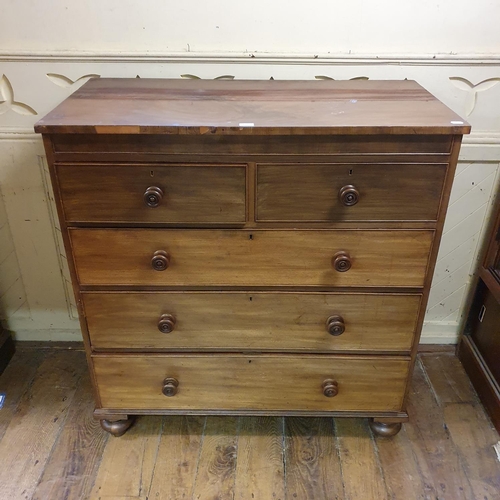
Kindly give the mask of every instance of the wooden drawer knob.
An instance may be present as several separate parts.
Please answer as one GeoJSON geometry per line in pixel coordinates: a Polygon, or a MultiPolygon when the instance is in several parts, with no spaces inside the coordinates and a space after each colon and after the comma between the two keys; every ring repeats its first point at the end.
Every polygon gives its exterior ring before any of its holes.
{"type": "Polygon", "coordinates": [[[164,378],[162,392],[165,396],[170,397],[177,395],[179,383],[177,379],[168,377],[170,378],[164,378]]]}
{"type": "Polygon", "coordinates": [[[337,395],[338,393],[338,382],[332,379],[327,379],[323,381],[322,387],[324,396],[329,397],[333,397],[337,395]]]}
{"type": "Polygon", "coordinates": [[[159,250],[155,252],[151,261],[152,268],[157,271],[162,271],[166,270],[169,266],[170,262],[170,257],[167,251],[159,250]]]}
{"type": "Polygon", "coordinates": [[[148,207],[153,208],[158,207],[160,203],[163,196],[163,192],[162,189],[156,186],[151,186],[146,189],[144,196],[144,202],[148,207]]]}
{"type": "Polygon", "coordinates": [[[341,203],[345,206],[353,206],[358,203],[359,199],[359,193],[355,186],[351,185],[346,185],[341,188],[339,192],[339,196],[341,203]]]}
{"type": "Polygon", "coordinates": [[[159,331],[166,334],[170,333],[174,330],[176,322],[176,320],[174,316],[170,314],[162,314],[158,322],[158,327],[159,331]]]}
{"type": "Polygon", "coordinates": [[[344,333],[345,329],[345,324],[342,316],[338,315],[334,315],[327,318],[326,326],[328,333],[334,336],[338,336],[344,333]]]}
{"type": "Polygon", "coordinates": [[[340,251],[335,254],[332,260],[332,264],[335,270],[339,272],[345,272],[350,269],[352,264],[351,259],[348,253],[344,251],[340,251]]]}

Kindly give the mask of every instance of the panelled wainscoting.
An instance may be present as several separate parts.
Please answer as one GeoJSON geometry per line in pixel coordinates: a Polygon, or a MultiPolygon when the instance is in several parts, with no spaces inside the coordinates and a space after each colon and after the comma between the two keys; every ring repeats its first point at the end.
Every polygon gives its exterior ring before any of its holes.
{"type": "MultiPolygon", "coordinates": [[[[425,343],[456,343],[464,302],[471,276],[476,267],[477,252],[497,187],[500,156],[500,60],[494,57],[474,56],[365,56],[361,57],[296,55],[283,57],[269,54],[201,54],[192,52],[184,55],[112,54],[0,54],[0,190],[0,317],[19,340],[81,340],[67,262],[51,189],[45,153],[39,136],[33,134],[33,123],[91,78],[112,77],[234,79],[286,80],[291,79],[381,79],[414,79],[472,124],[473,132],[462,145],[421,339],[425,343]]],[[[277,211],[290,210],[290,204],[278,207],[263,203],[258,208],[258,214],[264,221],[274,217],[277,211]]],[[[265,189],[277,188],[273,180],[281,173],[279,164],[262,178],[261,194],[265,197],[265,189]]],[[[317,185],[328,180],[328,174],[318,167],[309,181],[317,185]]],[[[201,188],[203,184],[203,169],[199,167],[189,179],[201,188]]],[[[182,182],[181,171],[165,172],[170,183],[182,182]]],[[[324,200],[318,199],[313,201],[320,218],[324,216],[324,200]]],[[[234,217],[241,217],[241,207],[235,206],[234,217]]],[[[100,184],[94,183],[83,189],[100,189],[100,184]]],[[[235,168],[233,186],[240,174],[235,168]]],[[[178,201],[171,199],[172,211],[178,201]]],[[[404,185],[395,192],[404,192],[404,185]]]]}

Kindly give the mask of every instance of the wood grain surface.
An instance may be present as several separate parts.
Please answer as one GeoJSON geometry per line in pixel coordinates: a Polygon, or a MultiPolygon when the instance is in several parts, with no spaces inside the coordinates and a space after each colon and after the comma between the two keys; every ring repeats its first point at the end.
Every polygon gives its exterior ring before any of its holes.
{"type": "Polygon", "coordinates": [[[308,293],[236,292],[121,292],[117,293],[85,292],[82,296],[90,338],[94,349],[130,349],[153,350],[157,349],[226,350],[237,349],[290,351],[388,351],[409,352],[415,328],[421,297],[417,294],[308,293]],[[345,324],[345,332],[335,337],[327,331],[326,320],[333,315],[341,315],[345,324]],[[175,329],[169,334],[161,333],[157,325],[162,314],[171,314],[175,319],[175,329]]]}
{"type": "Polygon", "coordinates": [[[77,388],[78,396],[69,408],[65,424],[55,442],[40,479],[33,494],[33,500],[41,500],[63,498],[67,500],[79,500],[85,498],[89,498],[96,474],[101,464],[102,455],[110,437],[108,433],[103,433],[98,422],[87,409],[94,403],[89,375],[85,373],[77,388]]]}
{"type": "Polygon", "coordinates": [[[244,286],[394,286],[417,287],[423,286],[433,231],[387,231],[381,230],[365,231],[263,230],[131,230],[69,229],[80,285],[244,286]],[[352,260],[352,268],[346,272],[336,272],[332,265],[332,259],[338,251],[347,251],[352,260]],[[160,250],[167,251],[172,262],[167,270],[159,272],[152,269],[151,262],[154,252],[160,250]]]}
{"type": "Polygon", "coordinates": [[[401,410],[402,396],[408,373],[408,360],[402,357],[355,357],[299,355],[260,355],[250,356],[230,354],[222,355],[113,355],[94,355],[93,360],[101,402],[105,408],[124,409],[140,408],[182,410],[196,409],[201,410],[219,409],[224,410],[253,409],[288,411],[286,410],[363,411],[396,412],[401,410]],[[173,377],[179,382],[177,395],[166,398],[162,393],[162,382],[167,377],[173,377]],[[321,388],[325,379],[333,379],[338,382],[339,392],[336,397],[325,397],[321,388]]]}
{"type": "Polygon", "coordinates": [[[344,482],[342,476],[342,466],[338,450],[337,439],[334,429],[334,423],[332,419],[313,418],[303,418],[297,417],[285,419],[285,433],[286,499],[290,500],[294,499],[315,500],[319,498],[336,500],[344,499],[344,482]]]}
{"type": "Polygon", "coordinates": [[[377,133],[468,133],[470,127],[467,123],[414,81],[335,81],[331,80],[301,81],[252,81],[141,79],[110,79],[100,78],[90,80],[69,98],[36,124],[35,132],[84,133],[189,133],[202,135],[206,133],[268,134],[272,133],[317,134],[320,130],[335,134],[344,133],[366,134],[377,133]]]}
{"type": "Polygon", "coordinates": [[[383,474],[377,454],[371,442],[370,431],[366,421],[358,419],[337,419],[336,424],[336,431],[338,435],[340,460],[342,464],[342,473],[345,493],[348,499],[372,499],[383,500],[388,498],[383,474]]]}
{"type": "Polygon", "coordinates": [[[193,499],[226,498],[232,498],[234,490],[236,475],[238,432],[238,418],[232,417],[213,417],[207,417],[203,441],[201,445],[198,466],[198,472],[194,481],[193,499]]]}
{"type": "Polygon", "coordinates": [[[451,152],[452,142],[452,135],[384,135],[380,133],[373,135],[332,135],[328,134],[308,135],[220,135],[216,134],[196,135],[168,135],[168,140],[161,134],[57,134],[47,136],[51,143],[50,151],[56,160],[62,163],[91,162],[100,163],[104,161],[128,163],[172,162],[217,163],[257,161],[267,163],[271,160],[280,163],[287,161],[294,163],[302,157],[304,161],[324,163],[375,163],[380,162],[420,164],[427,163],[446,163],[451,152]]]}
{"type": "Polygon", "coordinates": [[[163,421],[161,417],[156,416],[137,422],[121,439],[110,437],[102,455],[101,462],[89,498],[103,499],[114,498],[138,498],[146,500],[151,485],[158,452],[163,421]]]}
{"type": "Polygon", "coordinates": [[[141,166],[107,165],[60,165],[56,168],[65,216],[68,222],[119,222],[166,223],[170,222],[183,223],[244,223],[246,219],[246,175],[245,166],[208,166],[192,165],[184,166],[176,165],[166,166],[150,164],[141,166]],[[155,186],[161,189],[163,196],[157,207],[151,208],[146,205],[142,197],[149,186],[155,186]]]}
{"type": "Polygon", "coordinates": [[[285,494],[285,462],[283,456],[283,419],[276,417],[264,417],[240,419],[238,435],[238,446],[234,495],[234,500],[252,500],[260,498],[283,499],[285,494]]]}
{"type": "Polygon", "coordinates": [[[81,376],[85,369],[83,352],[54,351],[48,354],[38,367],[33,381],[25,390],[0,442],[0,455],[2,464],[0,471],[1,496],[7,499],[12,499],[21,496],[31,498],[42,475],[52,451],[54,443],[64,425],[81,376]]]}
{"type": "Polygon", "coordinates": [[[192,498],[195,480],[197,475],[201,447],[206,424],[206,418],[197,416],[172,416],[164,421],[151,486],[149,490],[149,498],[170,498],[175,499],[192,498]]]}
{"type": "Polygon", "coordinates": [[[375,164],[348,164],[340,165],[306,164],[293,165],[257,164],[256,210],[257,221],[308,221],[312,222],[369,220],[374,221],[405,220],[436,221],[447,165],[375,164]],[[354,206],[344,206],[340,199],[339,192],[343,186],[354,186],[359,192],[359,200],[354,206]]]}

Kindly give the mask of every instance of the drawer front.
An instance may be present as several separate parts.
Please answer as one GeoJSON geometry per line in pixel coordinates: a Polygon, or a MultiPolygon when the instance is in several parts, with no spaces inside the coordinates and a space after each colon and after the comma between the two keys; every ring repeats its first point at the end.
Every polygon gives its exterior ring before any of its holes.
{"type": "Polygon", "coordinates": [[[270,164],[260,164],[257,168],[257,192],[256,199],[257,221],[309,221],[313,222],[342,221],[398,221],[402,220],[417,221],[435,221],[439,210],[440,200],[447,168],[447,164],[401,164],[387,165],[357,164],[343,165],[321,164],[280,165],[270,164]]]}
{"type": "Polygon", "coordinates": [[[420,303],[420,295],[372,294],[234,292],[216,293],[205,292],[111,293],[89,293],[82,294],[91,342],[94,349],[172,349],[253,350],[342,351],[410,351],[420,303]]]}
{"type": "MultiPolygon", "coordinates": [[[[300,410],[345,411],[397,411],[401,409],[409,363],[406,359],[366,357],[346,357],[299,355],[295,356],[277,355],[180,355],[118,356],[114,355],[104,357],[94,356],[93,361],[102,407],[114,409],[229,410],[262,410],[275,411],[300,410]],[[178,383],[176,395],[167,397],[162,393],[165,378],[174,378],[178,383]],[[323,383],[331,379],[337,383],[338,393],[335,397],[325,397],[323,383]]],[[[175,391],[171,382],[166,389],[175,391]]]]}
{"type": "Polygon", "coordinates": [[[131,166],[109,165],[58,165],[57,172],[65,217],[68,222],[87,222],[200,223],[244,223],[246,219],[246,167],[233,165],[219,166],[196,165],[182,166],[135,165],[131,166]]]}
{"type": "Polygon", "coordinates": [[[288,231],[211,230],[71,229],[70,234],[79,280],[82,285],[221,286],[397,286],[423,287],[433,231],[415,230],[326,230],[320,231],[304,230],[288,231]],[[162,271],[154,270],[152,262],[160,268],[168,264],[168,268],[162,271]],[[346,269],[350,261],[351,268],[343,273],[334,268],[346,269]]]}

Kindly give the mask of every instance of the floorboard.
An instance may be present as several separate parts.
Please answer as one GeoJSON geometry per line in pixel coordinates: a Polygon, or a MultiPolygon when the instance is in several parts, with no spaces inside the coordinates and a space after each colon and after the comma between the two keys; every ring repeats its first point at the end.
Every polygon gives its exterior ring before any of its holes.
{"type": "Polygon", "coordinates": [[[307,500],[336,500],[344,499],[344,491],[340,463],[332,418],[285,418],[285,464],[286,500],[293,500],[300,499],[307,500]]]}

